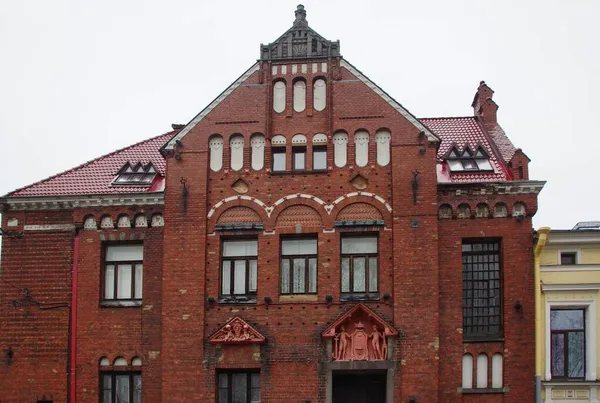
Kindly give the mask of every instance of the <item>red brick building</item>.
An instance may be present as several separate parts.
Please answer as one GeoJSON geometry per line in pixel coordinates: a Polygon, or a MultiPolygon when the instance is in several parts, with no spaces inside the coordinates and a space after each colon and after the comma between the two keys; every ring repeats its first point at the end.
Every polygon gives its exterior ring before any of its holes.
{"type": "Polygon", "coordinates": [[[324,402],[519,403],[533,401],[533,336],[532,223],[543,182],[529,180],[527,156],[510,142],[498,124],[492,90],[482,81],[473,100],[474,116],[418,119],[340,55],[340,43],[324,39],[307,25],[305,9],[299,5],[293,27],[270,45],[261,45],[260,59],[186,125],[173,125],[173,131],[110,154],[4,196],[2,203],[2,271],[0,275],[0,400],[4,402],[324,402]]]}

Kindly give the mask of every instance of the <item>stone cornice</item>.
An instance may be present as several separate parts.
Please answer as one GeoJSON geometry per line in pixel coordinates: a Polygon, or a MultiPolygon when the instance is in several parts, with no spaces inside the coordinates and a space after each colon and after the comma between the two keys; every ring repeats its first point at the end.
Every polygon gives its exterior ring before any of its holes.
{"type": "Polygon", "coordinates": [[[60,196],[48,197],[9,197],[0,199],[0,211],[46,210],[68,210],[78,208],[108,207],[117,206],[152,205],[164,205],[164,192],[154,192],[150,193],[115,194],[99,195],[60,196]]]}
{"type": "Polygon", "coordinates": [[[438,192],[443,192],[452,193],[458,196],[488,195],[492,194],[499,195],[539,194],[547,181],[538,181],[528,180],[526,181],[489,182],[473,183],[438,183],[438,192]]]}

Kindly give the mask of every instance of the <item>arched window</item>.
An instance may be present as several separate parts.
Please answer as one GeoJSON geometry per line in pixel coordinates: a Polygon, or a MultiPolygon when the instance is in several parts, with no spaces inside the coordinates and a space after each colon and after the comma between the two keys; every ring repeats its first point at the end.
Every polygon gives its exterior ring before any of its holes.
{"type": "Polygon", "coordinates": [[[476,388],[488,388],[488,358],[486,354],[480,354],[477,359],[477,383],[476,388]]]}
{"type": "Polygon", "coordinates": [[[293,106],[295,111],[298,112],[304,111],[306,104],[306,82],[303,80],[298,80],[294,83],[293,90],[293,106]]]}
{"type": "Polygon", "coordinates": [[[334,134],[333,138],[334,150],[334,162],[337,167],[344,167],[347,162],[347,151],[348,135],[342,131],[338,133],[334,134]]]}
{"type": "Polygon", "coordinates": [[[375,139],[377,146],[377,163],[381,166],[385,166],[389,164],[390,160],[390,151],[391,135],[389,131],[385,130],[380,130],[376,132],[375,139]]]}
{"type": "Polygon", "coordinates": [[[471,354],[464,354],[462,362],[462,389],[473,389],[473,358],[471,354]]]}
{"type": "Polygon", "coordinates": [[[259,133],[253,134],[250,140],[251,152],[251,165],[253,170],[259,170],[263,169],[264,165],[265,136],[259,133]]]}
{"type": "Polygon", "coordinates": [[[280,113],[285,110],[286,102],[286,85],[284,81],[280,80],[274,83],[273,88],[273,107],[275,112],[280,113]]]}
{"type": "Polygon", "coordinates": [[[365,131],[357,131],[354,136],[355,146],[355,161],[357,166],[362,167],[366,166],[368,163],[369,133],[365,131]]]}
{"type": "Polygon", "coordinates": [[[209,142],[210,156],[210,167],[212,171],[217,171],[221,170],[223,163],[223,138],[217,135],[212,137],[209,142]]]}
{"type": "Polygon", "coordinates": [[[244,160],[243,162],[244,156],[244,140],[243,136],[239,135],[235,135],[230,138],[230,146],[231,170],[238,171],[243,168],[244,160]]]}
{"type": "Polygon", "coordinates": [[[326,106],[326,83],[324,79],[318,79],[314,81],[313,90],[313,105],[315,110],[320,111],[324,110],[326,106]]]}
{"type": "Polygon", "coordinates": [[[313,152],[312,156],[313,158],[313,170],[327,170],[327,136],[322,133],[318,133],[314,135],[312,140],[313,144],[312,148],[313,152]]]}
{"type": "Polygon", "coordinates": [[[501,354],[498,353],[493,355],[492,360],[492,388],[501,388],[503,384],[503,358],[501,354]]]}

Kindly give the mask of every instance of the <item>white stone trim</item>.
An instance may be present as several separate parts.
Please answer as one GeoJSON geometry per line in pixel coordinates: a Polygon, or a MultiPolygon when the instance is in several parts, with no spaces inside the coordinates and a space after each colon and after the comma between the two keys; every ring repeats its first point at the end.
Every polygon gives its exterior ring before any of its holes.
{"type": "Polygon", "coordinates": [[[542,284],[542,291],[596,291],[600,290],[600,283],[575,283],[571,284],[542,284]]]}
{"type": "Polygon", "coordinates": [[[180,140],[189,132],[213,110],[217,106],[253,74],[259,70],[259,63],[257,62],[244,73],[233,83],[187,124],[180,132],[169,141],[165,147],[165,150],[173,150],[177,140],[180,140]]]}
{"type": "Polygon", "coordinates": [[[600,265],[550,265],[546,266],[541,266],[541,272],[566,272],[589,271],[600,271],[600,265]]]}
{"type": "Polygon", "coordinates": [[[75,229],[75,225],[71,224],[43,224],[41,225],[24,225],[24,231],[71,231],[75,229]]]}
{"type": "Polygon", "coordinates": [[[414,116],[401,105],[391,97],[383,90],[369,79],[351,64],[344,59],[342,59],[340,65],[348,70],[361,81],[369,87],[373,91],[381,97],[391,106],[395,109],[410,122],[421,131],[423,131],[430,142],[440,142],[439,138],[425,126],[414,116]]]}
{"type": "MultiPolygon", "coordinates": [[[[473,186],[478,184],[481,188],[471,187],[466,191],[462,188],[456,190],[456,196],[470,197],[471,195],[500,194],[508,195],[511,194],[539,194],[546,183],[546,181],[540,181],[529,180],[525,181],[495,182],[489,182],[469,183],[473,186]]],[[[443,188],[449,187],[454,188],[464,184],[449,182],[438,182],[438,187],[443,188]]]]}
{"type": "Polygon", "coordinates": [[[67,196],[41,197],[11,197],[0,201],[0,203],[4,202],[8,207],[9,210],[17,211],[28,210],[68,210],[76,208],[104,207],[119,206],[150,205],[164,205],[164,192],[146,192],[148,193],[124,194],[89,195],[67,196]]]}
{"type": "Polygon", "coordinates": [[[545,328],[545,381],[549,381],[552,379],[551,374],[551,349],[550,314],[552,307],[564,307],[583,308],[587,311],[585,313],[586,343],[586,369],[585,380],[590,381],[596,380],[596,364],[597,360],[596,341],[597,328],[596,317],[596,300],[578,300],[560,301],[546,300],[545,309],[545,317],[546,321],[545,328]]]}

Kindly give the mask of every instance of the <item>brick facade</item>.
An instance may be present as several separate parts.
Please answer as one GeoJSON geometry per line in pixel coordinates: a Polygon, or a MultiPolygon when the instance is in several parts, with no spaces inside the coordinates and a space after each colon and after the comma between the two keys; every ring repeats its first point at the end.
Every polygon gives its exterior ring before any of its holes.
{"type": "MultiPolygon", "coordinates": [[[[400,333],[391,340],[387,390],[394,402],[487,402],[520,403],[533,400],[533,301],[531,217],[537,209],[537,191],[522,190],[526,182],[514,183],[514,189],[498,189],[498,183],[438,184],[439,143],[344,65],[341,56],[294,61],[261,60],[256,70],[187,131],[172,151],[165,147],[167,171],[163,205],[87,207],[34,212],[6,206],[2,229],[12,217],[20,220],[15,230],[24,232],[23,236],[3,237],[0,332],[2,354],[10,346],[15,356],[0,365],[0,402],[34,402],[45,397],[56,402],[67,402],[69,359],[69,306],[45,309],[55,303],[70,303],[75,237],[79,243],[78,257],[76,345],[76,397],[79,402],[99,402],[100,358],[142,359],[143,402],[216,402],[216,375],[221,369],[259,369],[261,402],[327,402],[331,397],[331,357],[321,332],[358,302],[344,300],[341,290],[341,236],[364,233],[378,236],[378,293],[362,302],[400,333]],[[504,339],[481,343],[464,343],[462,333],[462,239],[487,237],[502,239],[502,291],[504,339]],[[143,242],[144,254],[143,305],[123,307],[101,306],[103,254],[106,245],[121,242],[143,242]],[[258,240],[258,271],[255,303],[226,303],[220,300],[222,241],[250,236],[258,240]],[[299,234],[315,235],[318,245],[317,294],[288,296],[280,294],[280,238],[299,234]],[[474,394],[461,392],[461,367],[464,352],[476,356],[485,352],[490,359],[495,352],[504,356],[503,392],[474,394]],[[299,132],[307,135],[307,167],[312,166],[312,134],[327,134],[327,170],[323,172],[292,172],[291,138],[299,132]],[[255,133],[287,137],[287,172],[272,172],[271,145],[266,141],[264,169],[252,170],[250,138],[255,133]],[[207,338],[237,315],[266,337],[265,344],[210,344],[207,338]],[[223,167],[215,173],[209,169],[209,138],[217,133],[224,138],[223,167]],[[375,134],[380,128],[391,132],[391,163],[378,166],[375,134]],[[357,167],[353,134],[360,129],[370,133],[368,165],[357,167]],[[236,133],[244,137],[244,163],[239,172],[231,169],[229,138],[236,133]],[[348,134],[347,165],[336,168],[332,135],[340,130],[348,134]],[[279,78],[287,80],[285,112],[273,112],[273,83],[279,78]],[[324,111],[313,109],[313,79],[324,78],[327,84],[327,99],[324,111]],[[306,79],[306,108],[300,112],[293,111],[293,79],[306,79]],[[84,228],[85,219],[91,216],[97,224],[105,214],[111,215],[116,228],[84,228]],[[151,225],[119,228],[116,224],[123,213],[132,221],[141,213],[151,225]],[[37,231],[24,229],[23,224],[72,224],[71,229],[37,231]],[[10,285],[26,288],[40,305],[26,303],[14,307],[9,302],[23,299],[23,293],[10,285]],[[380,224],[336,226],[336,221],[381,220],[380,224]],[[238,223],[262,224],[261,230],[218,227],[238,223]],[[525,218],[511,216],[515,202],[526,206],[525,218]],[[494,218],[494,205],[505,203],[507,216],[494,218]],[[489,214],[476,218],[477,205],[487,203],[489,214]],[[155,213],[164,214],[164,227],[150,223],[155,213]],[[351,182],[358,175],[367,180],[360,192],[351,182]],[[241,178],[247,186],[241,195],[231,186],[241,178]],[[297,74],[282,73],[281,66],[297,65],[297,74]],[[469,217],[459,216],[465,203],[470,207],[469,217]],[[450,206],[451,215],[443,216],[440,206],[450,206]]],[[[527,159],[521,152],[515,159],[528,179],[527,159]]]]}

